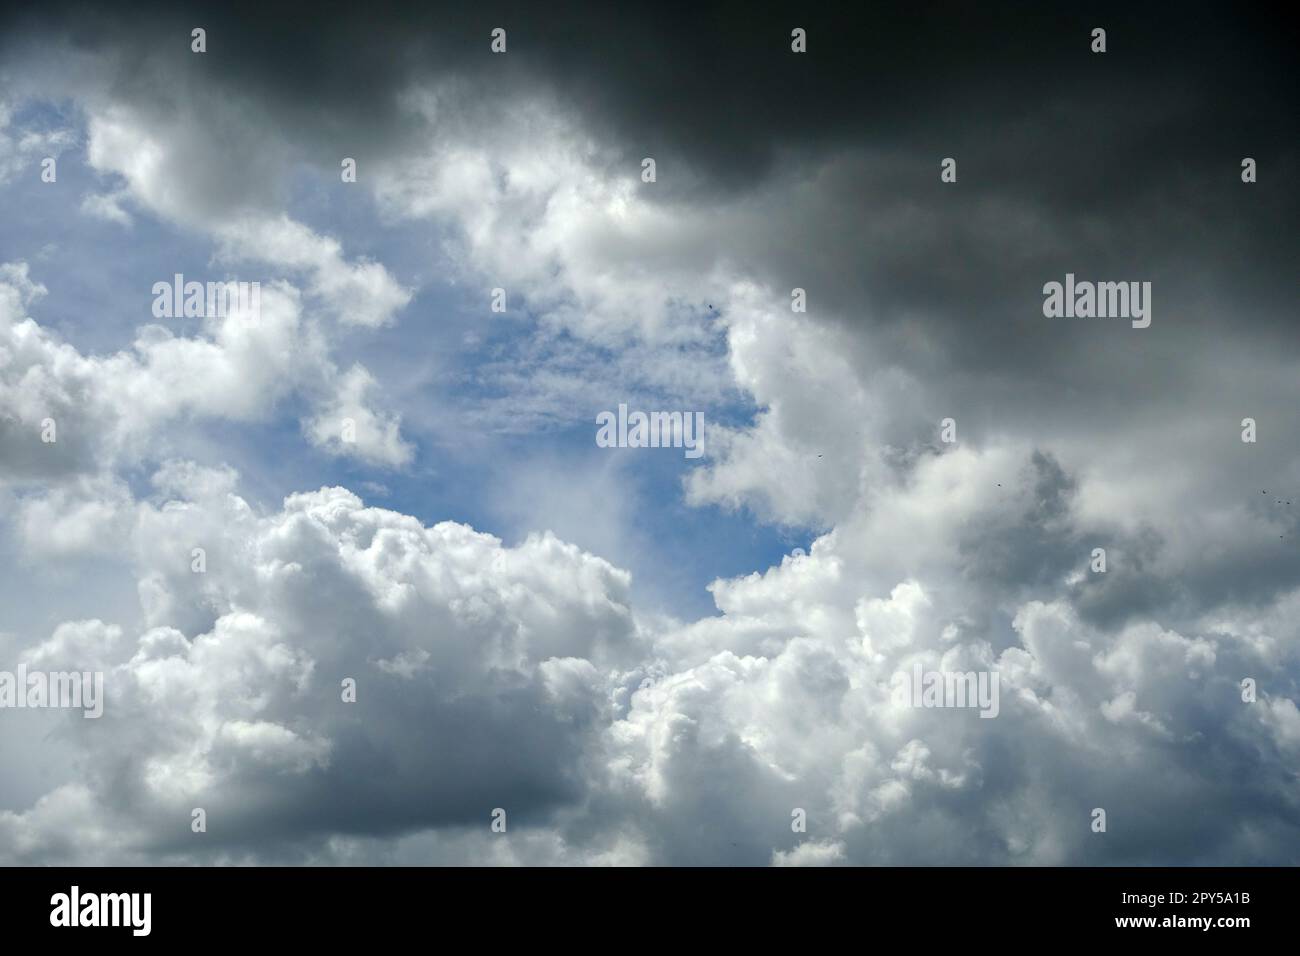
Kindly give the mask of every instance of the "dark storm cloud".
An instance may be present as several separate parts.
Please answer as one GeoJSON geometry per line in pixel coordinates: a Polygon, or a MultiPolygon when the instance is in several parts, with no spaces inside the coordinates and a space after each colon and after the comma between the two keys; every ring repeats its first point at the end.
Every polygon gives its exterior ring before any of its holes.
{"type": "Polygon", "coordinates": [[[1226,5],[1134,12],[1124,5],[1096,6],[1085,13],[1014,4],[991,10],[964,4],[898,4],[859,9],[837,4],[721,4],[707,10],[672,4],[577,5],[573,4],[349,4],[326,10],[312,4],[209,4],[131,3],[100,9],[79,3],[4,14],[10,50],[34,36],[65,33],[80,48],[122,50],[123,82],[139,59],[179,47],[169,58],[188,59],[188,43],[173,43],[196,25],[209,30],[209,53],[198,66],[216,82],[250,90],[286,117],[296,113],[317,122],[390,135],[402,121],[391,95],[408,82],[433,76],[463,75],[489,94],[546,83],[602,132],[613,132],[634,152],[658,147],[683,158],[712,189],[736,189],[763,175],[779,152],[866,143],[880,150],[938,150],[955,141],[970,146],[1014,139],[1034,148],[1033,163],[1001,171],[1000,184],[1023,191],[1049,187],[1080,209],[1145,194],[1144,172],[1164,170],[1169,158],[1201,173],[1216,161],[1215,147],[1247,137],[1262,154],[1292,149],[1293,51],[1280,34],[1259,18],[1236,16],[1226,5]],[[1160,147],[1116,153],[1135,132],[1123,118],[1162,102],[1145,117],[1160,147]],[[488,32],[499,25],[510,31],[510,55],[496,58],[488,52],[488,32]],[[1110,32],[1110,50],[1101,58],[1088,52],[1088,31],[1099,24],[1110,32]],[[1041,136],[1024,121],[1056,115],[1061,135],[1041,136]],[[790,54],[790,30],[797,25],[809,33],[809,54],[790,54]],[[1190,108],[1167,113],[1171,98],[1190,108]]]}
{"type": "Polygon", "coordinates": [[[789,168],[817,164],[836,150],[860,150],[860,159],[823,182],[825,206],[791,214],[768,243],[792,231],[806,246],[751,250],[794,284],[817,285],[821,308],[849,315],[867,308],[886,323],[923,310],[958,335],[971,307],[988,317],[1009,311],[987,352],[1000,354],[1025,328],[1014,318],[1038,300],[1043,280],[1068,271],[1109,276],[1126,268],[1150,275],[1173,260],[1185,274],[1213,265],[1237,266],[1229,292],[1252,290],[1256,303],[1273,308],[1293,300],[1295,188],[1284,171],[1295,164],[1294,51],[1266,21],[1213,6],[1134,12],[1119,5],[1074,12],[1023,4],[993,10],[959,3],[873,7],[729,4],[702,10],[673,5],[367,4],[324,10],[308,4],[133,4],[98,10],[77,3],[7,16],[5,52],[20,52],[32,38],[65,35],[78,47],[116,53],[118,93],[133,98],[164,94],[174,70],[248,98],[290,139],[335,153],[342,143],[372,155],[413,146],[411,118],[396,96],[414,81],[461,77],[488,123],[496,102],[543,87],[629,162],[653,154],[662,166],[660,197],[739,195],[789,168]],[[1022,223],[997,221],[1028,209],[1052,224],[1051,243],[1022,223]],[[1245,154],[1261,162],[1261,180],[1244,195],[1237,173],[1245,154]],[[947,155],[959,159],[959,184],[940,187],[937,162],[947,155]],[[209,31],[209,54],[193,58],[186,37],[194,25],[209,31]],[[510,31],[507,57],[489,53],[489,32],[498,25],[510,31]],[[1109,52],[1091,54],[1088,31],[1099,24],[1108,30],[1109,52]],[[795,56],[788,47],[794,25],[809,31],[809,53],[795,56]]]}

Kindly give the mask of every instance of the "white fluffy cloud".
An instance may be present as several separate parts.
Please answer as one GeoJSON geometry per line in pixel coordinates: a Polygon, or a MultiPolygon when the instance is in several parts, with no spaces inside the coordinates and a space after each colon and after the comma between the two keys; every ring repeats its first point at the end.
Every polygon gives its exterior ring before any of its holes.
{"type": "MultiPolygon", "coordinates": [[[[348,262],[338,239],[322,236],[284,214],[270,211],[239,196],[233,184],[261,173],[263,183],[284,181],[289,171],[273,164],[285,154],[260,144],[243,152],[226,138],[231,131],[245,127],[238,119],[239,106],[213,99],[201,109],[178,110],[159,108],[146,112],[120,102],[87,102],[87,159],[100,174],[121,176],[131,199],[157,215],[183,226],[203,230],[214,236],[219,259],[231,262],[254,262],[308,277],[307,287],[344,323],[373,327],[387,322],[411,300],[411,292],[400,285],[381,264],[364,260],[348,262]],[[243,165],[255,161],[270,167],[252,171],[243,165]]],[[[92,202],[92,209],[111,214],[120,208],[120,192],[92,202]]]]}
{"type": "Polygon", "coordinates": [[[626,601],[627,575],[546,535],[513,548],[452,522],[426,528],[410,517],[367,507],[341,488],[292,497],[279,513],[260,517],[230,491],[230,476],[173,461],[156,479],[163,496],[137,508],[131,528],[147,630],[128,641],[119,628],[94,621],[68,623],[24,655],[31,666],[106,671],[106,717],[67,728],[84,750],[84,773],[26,813],[0,815],[0,855],[22,860],[56,807],[76,806],[115,821],[79,849],[82,858],[162,851],[184,853],[192,807],[208,810],[214,853],[238,855],[270,815],[282,821],[286,846],[311,839],[321,820],[333,818],[342,829],[388,831],[468,823],[503,801],[525,822],[552,804],[578,798],[591,736],[607,716],[606,675],[640,656],[639,638],[626,601]],[[357,681],[357,703],[344,703],[340,682],[357,681]],[[193,573],[194,547],[205,548],[206,573],[193,573]]]}
{"type": "Polygon", "coordinates": [[[401,439],[399,420],[394,416],[377,413],[366,403],[366,394],[376,383],[362,366],[355,366],[340,377],[336,393],[327,400],[316,417],[306,424],[306,432],[314,445],[341,453],[352,452],[364,460],[397,466],[409,463],[413,455],[413,447],[401,439]]]}
{"type": "Polygon", "coordinates": [[[699,345],[709,337],[701,309],[715,289],[720,296],[725,273],[711,269],[713,229],[705,212],[682,205],[667,209],[647,196],[656,186],[640,182],[640,166],[611,170],[611,158],[540,94],[521,103],[499,105],[508,114],[493,126],[467,120],[461,90],[417,88],[405,97],[414,121],[426,125],[429,136],[419,152],[387,158],[374,173],[373,189],[383,208],[393,217],[424,218],[453,224],[457,243],[451,253],[486,290],[496,286],[525,299],[533,312],[600,344],[623,344],[636,336],[676,347],[699,345]]]}
{"type": "MultiPolygon", "coordinates": [[[[1144,840],[1163,858],[1192,842],[1210,859],[1269,859],[1262,836],[1286,825],[1268,806],[1291,806],[1286,768],[1296,754],[1293,653],[1209,628],[1186,635],[1143,621],[1109,632],[1087,625],[1067,600],[1027,601],[1017,607],[1005,641],[967,626],[980,607],[936,565],[882,592],[842,528],[763,574],[716,584],[720,616],[681,626],[639,618],[629,604],[627,574],[546,534],[510,547],[450,521],[430,527],[334,488],[290,497],[279,512],[260,515],[237,495],[234,474],[171,461],[154,477],[158,495],[126,512],[145,621],[138,636],[101,621],[68,622],[24,655],[33,666],[106,670],[109,702],[102,721],[70,719],[64,731],[81,751],[79,774],[26,811],[0,814],[0,852],[8,859],[401,859],[539,862],[705,862],[719,859],[788,865],[879,862],[1058,862],[1142,858],[1144,840]],[[910,708],[896,699],[897,682],[918,662],[928,669],[999,673],[999,716],[987,721],[972,711],[910,708]],[[495,845],[487,824],[495,806],[511,815],[511,849],[495,845]],[[1233,763],[1252,768],[1242,787],[1227,791],[1219,775],[1233,763]],[[1092,835],[1087,816],[1097,805],[1108,809],[1111,834],[1092,835]],[[209,833],[189,834],[191,808],[208,811],[209,833]],[[1240,677],[1260,681],[1260,702],[1241,701],[1240,677]],[[342,702],[340,681],[357,680],[357,703],[342,702]],[[1196,820],[1168,811],[1175,800],[1200,808],[1196,820]],[[1201,739],[1214,732],[1219,758],[1207,762],[1201,739]],[[793,809],[807,812],[807,834],[791,831],[793,809]],[[72,825],[82,841],[74,853],[60,837],[72,825]],[[205,549],[206,572],[192,571],[193,548],[205,549]]],[[[1277,638],[1294,647],[1294,619],[1277,638]]]]}
{"type": "Polygon", "coordinates": [[[0,478],[26,479],[92,472],[142,455],[169,423],[191,418],[252,422],[269,420],[282,400],[296,391],[315,403],[318,412],[306,434],[325,449],[383,464],[400,465],[410,460],[411,449],[400,437],[400,419],[374,410],[366,401],[373,382],[361,366],[340,373],[332,361],[319,326],[304,317],[300,292],[285,281],[262,287],[259,309],[231,308],[225,316],[205,318],[201,333],[186,337],[159,323],[139,327],[132,348],[104,356],[84,355],[25,313],[46,291],[32,279],[26,262],[0,265],[0,436],[6,447],[0,478]],[[337,442],[338,421],[328,424],[323,416],[333,420],[348,416],[356,423],[356,442],[337,442]]]}

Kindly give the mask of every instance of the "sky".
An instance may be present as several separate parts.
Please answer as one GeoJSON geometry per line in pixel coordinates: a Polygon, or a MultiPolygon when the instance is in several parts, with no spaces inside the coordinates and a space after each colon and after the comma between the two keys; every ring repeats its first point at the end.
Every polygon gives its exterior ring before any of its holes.
{"type": "Polygon", "coordinates": [[[0,707],[0,864],[881,865],[1259,865],[1300,863],[1300,453],[1295,51],[1283,32],[1224,3],[1136,13],[1124,5],[708,5],[371,4],[355,7],[129,2],[98,11],[60,2],[0,15],[0,668],[103,673],[105,711],[0,707]],[[603,446],[596,421],[617,408],[704,416],[703,450],[603,446]],[[1137,282],[1147,317],[1047,314],[1047,284],[1137,282]],[[156,315],[154,284],[258,282],[258,307],[179,317],[156,315]],[[983,675],[1000,689],[994,710],[901,701],[913,673],[983,675]]]}

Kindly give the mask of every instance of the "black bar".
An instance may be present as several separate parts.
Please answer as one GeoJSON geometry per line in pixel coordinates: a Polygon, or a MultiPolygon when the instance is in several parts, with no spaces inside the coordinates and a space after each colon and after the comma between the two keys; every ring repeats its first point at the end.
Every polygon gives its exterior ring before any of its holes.
{"type": "Polygon", "coordinates": [[[956,940],[1010,940],[1023,933],[1043,942],[1098,939],[1226,945],[1293,937],[1296,870],[1284,868],[986,868],[698,869],[265,868],[64,868],[0,870],[0,913],[7,941],[34,939],[112,945],[266,943],[337,945],[350,940],[369,945],[420,938],[434,945],[453,945],[452,930],[476,934],[485,944],[523,936],[533,945],[621,946],[627,940],[706,938],[798,946],[848,933],[867,949],[892,938],[946,946],[956,940]],[[89,894],[150,893],[149,934],[136,937],[126,909],[118,927],[51,926],[52,898],[76,885],[82,905],[89,894]],[[1124,919],[1153,920],[1153,925],[1118,925],[1124,919]],[[1188,925],[1209,918],[1212,926],[1188,925]]]}

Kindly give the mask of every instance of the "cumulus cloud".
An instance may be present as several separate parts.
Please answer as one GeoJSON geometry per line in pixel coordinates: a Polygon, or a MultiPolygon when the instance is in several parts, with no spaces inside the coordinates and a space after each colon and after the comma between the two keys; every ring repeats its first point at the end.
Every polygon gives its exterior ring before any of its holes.
{"type": "Polygon", "coordinates": [[[956,557],[880,592],[860,549],[840,529],[762,575],[716,583],[720,616],[681,627],[637,616],[629,602],[627,574],[546,534],[511,547],[458,523],[426,525],[333,488],[290,497],[279,511],[261,515],[234,492],[233,474],[170,461],[153,480],[159,494],[136,509],[129,532],[145,618],[137,636],[102,621],[68,622],[25,655],[33,665],[106,670],[106,717],[65,727],[86,772],[27,811],[4,814],[0,837],[7,859],[24,860],[49,845],[42,829],[65,824],[57,806],[115,822],[88,832],[77,859],[336,859],[422,852],[427,859],[509,862],[485,826],[491,808],[505,807],[529,861],[703,863],[721,858],[763,864],[1128,861],[1137,859],[1283,861],[1274,838],[1289,828],[1295,747],[1294,620],[1276,635],[1286,652],[1204,626],[1185,634],[1143,620],[1110,632],[1088,625],[1066,599],[1019,602],[1004,636],[972,625],[998,596],[960,587],[956,557]],[[897,685],[918,663],[930,670],[997,672],[1002,700],[998,717],[900,704],[897,685]],[[187,841],[190,808],[204,807],[212,824],[201,847],[187,841]],[[1243,703],[1238,680],[1251,673],[1265,690],[1258,704],[1243,703]],[[1093,806],[1107,808],[1112,831],[1097,836],[1086,825],[1093,806]],[[807,812],[806,835],[790,828],[794,808],[807,812]],[[205,549],[205,573],[193,573],[192,548],[205,549]],[[357,703],[344,703],[340,685],[355,679],[357,703]],[[1243,768],[1231,787],[1220,776],[1227,766],[1243,768]]]}
{"type": "MultiPolygon", "coordinates": [[[[173,462],[156,484],[194,496],[141,506],[132,531],[148,629],[127,641],[118,629],[95,621],[66,624],[26,655],[33,665],[105,669],[107,698],[103,732],[70,728],[90,763],[84,778],[47,802],[75,802],[86,795],[123,826],[120,834],[81,848],[90,855],[182,851],[192,806],[208,810],[215,854],[249,854],[271,818],[280,820],[285,852],[328,831],[380,834],[438,826],[468,825],[503,800],[526,821],[579,796],[588,771],[586,746],[610,710],[602,674],[639,657],[639,638],[626,601],[627,575],[546,535],[512,548],[453,522],[426,528],[410,517],[368,507],[340,488],[292,497],[277,514],[259,516],[230,491],[224,477],[173,462]],[[191,545],[206,547],[206,573],[192,573],[191,545]],[[356,680],[356,704],[343,702],[343,679],[356,680]]],[[[21,858],[45,812],[6,814],[0,827],[6,858],[21,858]]]]}
{"type": "Polygon", "coordinates": [[[269,420],[278,404],[295,390],[320,404],[311,435],[323,434],[322,414],[350,416],[359,423],[357,444],[318,442],[339,454],[357,453],[368,460],[401,465],[412,454],[399,435],[399,417],[377,413],[365,401],[372,382],[362,366],[341,373],[328,356],[326,341],[315,324],[304,317],[300,291],[280,281],[262,288],[258,308],[243,302],[221,315],[204,318],[201,333],[185,337],[158,323],[138,328],[133,347],[105,356],[85,355],[24,313],[46,290],[31,278],[28,263],[8,263],[0,273],[0,365],[0,432],[7,449],[0,477],[27,479],[89,473],[142,453],[166,424],[191,417],[248,422],[269,420]]]}

